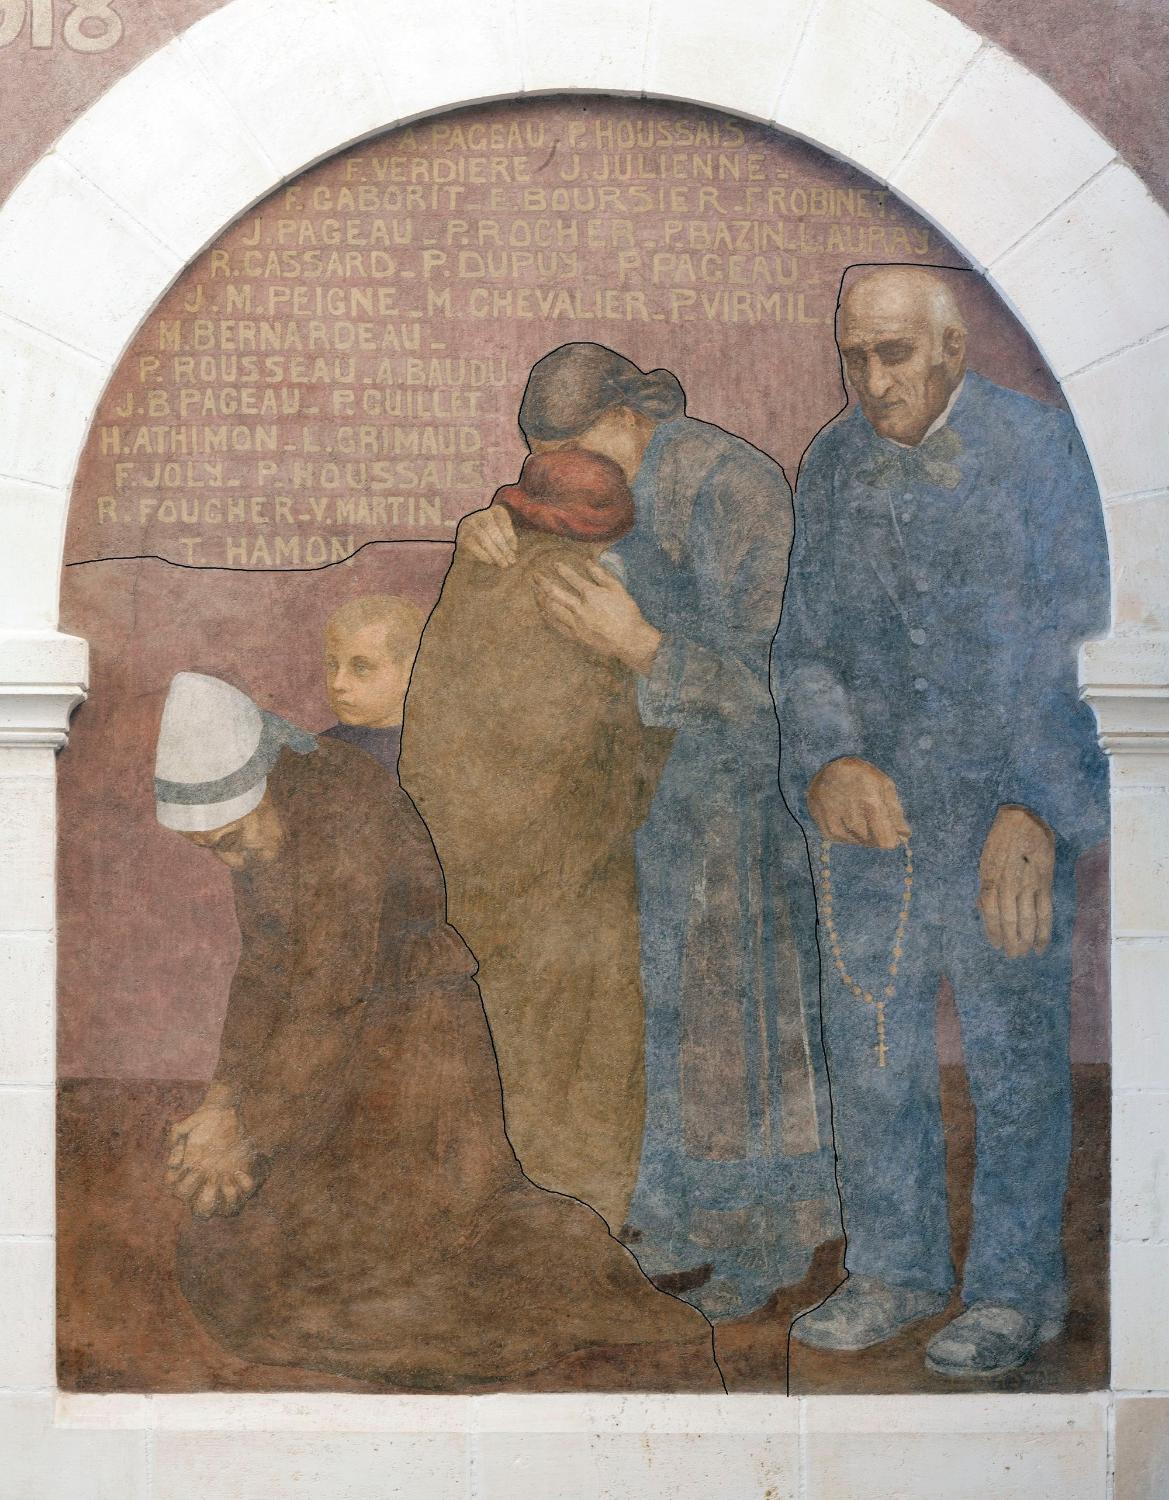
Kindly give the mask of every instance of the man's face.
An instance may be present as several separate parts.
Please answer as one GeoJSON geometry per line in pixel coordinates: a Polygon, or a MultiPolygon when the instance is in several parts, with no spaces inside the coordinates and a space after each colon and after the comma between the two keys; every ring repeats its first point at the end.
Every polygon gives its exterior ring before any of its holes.
{"type": "Polygon", "coordinates": [[[258,865],[270,863],[278,857],[284,842],[284,831],[279,817],[266,794],[258,806],[243,817],[219,829],[207,832],[187,832],[182,835],[196,846],[207,849],[233,871],[243,871],[258,865]]]}
{"type": "Polygon", "coordinates": [[[867,419],[879,435],[910,446],[919,442],[942,411],[960,380],[964,361],[964,336],[960,328],[939,328],[926,297],[914,297],[901,289],[876,289],[863,285],[841,309],[839,341],[847,375],[867,419]]]}
{"type": "Polygon", "coordinates": [[[386,623],[374,622],[349,630],[333,627],[326,634],[326,675],[330,706],[341,724],[366,727],[388,727],[401,723],[405,694],[416,648],[400,643],[393,650],[388,639],[386,623]]]}

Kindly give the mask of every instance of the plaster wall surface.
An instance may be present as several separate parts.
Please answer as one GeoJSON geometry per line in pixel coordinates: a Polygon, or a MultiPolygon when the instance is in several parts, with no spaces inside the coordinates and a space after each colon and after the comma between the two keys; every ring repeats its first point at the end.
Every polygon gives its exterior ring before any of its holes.
{"type": "Polygon", "coordinates": [[[402,13],[377,0],[229,0],[127,75],[42,158],[0,209],[0,1080],[0,1412],[1,1494],[17,1499],[313,1497],[736,1496],[791,1499],[1158,1496],[1169,1468],[1169,1179],[1155,1168],[1169,1097],[1169,519],[1169,220],[1111,145],[1033,75],[945,11],[922,0],[730,0],[715,12],[699,1],[486,6],[468,0],[402,13]],[[1084,651],[1081,677],[1113,759],[1114,1036],[1113,1391],[1061,1397],[673,1398],[57,1397],[53,1374],[52,1054],[54,971],[54,758],[86,682],[85,644],[55,631],[61,544],[73,469],[96,398],[128,339],[180,267],[252,201],[317,158],[404,118],[469,101],[572,89],[684,98],[775,122],[886,181],[954,240],[1009,302],[1059,377],[1090,450],[1104,500],[1113,564],[1113,632],[1084,651]],[[164,190],[176,156],[199,163],[184,194],[164,190]]]}

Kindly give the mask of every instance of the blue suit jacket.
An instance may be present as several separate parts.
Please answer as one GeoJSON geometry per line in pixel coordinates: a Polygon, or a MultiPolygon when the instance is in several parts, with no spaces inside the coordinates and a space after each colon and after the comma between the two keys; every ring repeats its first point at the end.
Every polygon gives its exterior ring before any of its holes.
{"type": "Polygon", "coordinates": [[[877,435],[857,406],[819,433],[803,463],[796,498],[796,535],[783,614],[772,657],[772,679],[782,726],[781,776],[792,807],[804,815],[807,783],[823,764],[843,754],[862,757],[893,776],[919,839],[931,829],[982,839],[1001,803],[1020,803],[1039,813],[1063,839],[1080,848],[1103,836],[1107,827],[1106,767],[1090,710],[1078,699],[1077,647],[1108,626],[1107,549],[1098,494],[1083,447],[1068,414],[969,373],[946,427],[914,449],[904,450],[877,435]]]}

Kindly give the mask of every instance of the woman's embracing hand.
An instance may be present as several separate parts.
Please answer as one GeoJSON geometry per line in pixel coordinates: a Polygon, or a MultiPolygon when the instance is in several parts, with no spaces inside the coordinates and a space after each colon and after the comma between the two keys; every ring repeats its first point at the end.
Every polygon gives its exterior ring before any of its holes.
{"type": "Polygon", "coordinates": [[[479,562],[503,568],[511,566],[518,558],[514,526],[505,506],[499,505],[469,513],[460,521],[456,534],[456,550],[479,562]]]}
{"type": "Polygon", "coordinates": [[[545,616],[556,629],[602,656],[615,657],[639,675],[648,675],[661,642],[661,633],[646,621],[638,606],[621,582],[610,571],[591,561],[582,573],[562,563],[555,564],[555,575],[541,575],[533,581],[537,600],[545,616]]]}

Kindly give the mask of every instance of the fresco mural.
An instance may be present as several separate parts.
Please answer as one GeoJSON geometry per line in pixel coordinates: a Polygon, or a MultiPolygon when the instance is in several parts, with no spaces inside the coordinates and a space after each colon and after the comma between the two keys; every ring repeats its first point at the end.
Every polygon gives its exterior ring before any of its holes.
{"type": "Polygon", "coordinates": [[[59,1375],[65,1389],[648,1390],[897,1391],[1086,1389],[1107,1382],[1106,783],[1089,716],[1076,699],[1075,648],[1106,624],[1106,547],[1092,476],[1057,388],[1023,331],[947,243],[882,189],[805,145],[721,115],[675,106],[576,98],[481,107],[388,133],[328,160],[250,211],[182,275],[135,338],[104,396],[81,462],[67,541],[63,623],[92,641],[93,685],[62,766],[59,1375]]]}

